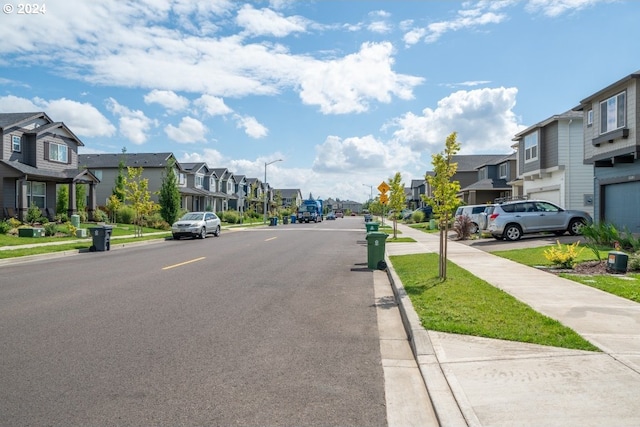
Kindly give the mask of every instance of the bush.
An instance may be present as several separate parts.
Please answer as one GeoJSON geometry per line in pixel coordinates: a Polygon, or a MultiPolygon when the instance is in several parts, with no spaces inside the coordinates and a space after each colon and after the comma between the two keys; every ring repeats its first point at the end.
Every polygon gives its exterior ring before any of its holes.
{"type": "Polygon", "coordinates": [[[564,268],[572,268],[575,266],[576,260],[584,248],[580,248],[578,252],[579,241],[576,242],[570,245],[563,245],[557,240],[557,245],[545,250],[544,253],[546,259],[554,264],[564,268]]]}
{"type": "Polygon", "coordinates": [[[631,271],[640,271],[640,253],[636,253],[631,255],[630,255],[628,263],[628,270],[631,271]]]}
{"type": "Polygon", "coordinates": [[[154,213],[154,214],[144,217],[141,226],[156,229],[165,230],[169,230],[170,226],[162,217],[160,213],[154,213]]]}
{"type": "Polygon", "coordinates": [[[75,237],[77,228],[70,222],[66,222],[65,225],[65,234],[67,234],[69,236],[75,237]]]}
{"type": "Polygon", "coordinates": [[[240,222],[240,217],[238,212],[234,211],[227,211],[225,212],[224,212],[221,218],[223,222],[225,222],[229,224],[236,224],[240,222]]]}
{"type": "Polygon", "coordinates": [[[474,227],[472,219],[467,215],[459,215],[455,220],[452,228],[454,232],[456,232],[457,236],[459,240],[466,240],[470,238],[474,227]]]}
{"type": "Polygon", "coordinates": [[[0,221],[0,234],[6,234],[13,228],[9,222],[7,221],[0,221]]]}
{"type": "Polygon", "coordinates": [[[99,222],[106,222],[108,221],[108,217],[107,213],[100,209],[96,209],[94,212],[94,221],[99,222]]]}
{"type": "Polygon", "coordinates": [[[46,236],[53,236],[56,234],[57,230],[57,224],[55,223],[48,223],[44,225],[44,231],[46,236]]]}
{"type": "Polygon", "coordinates": [[[121,223],[128,224],[133,224],[135,217],[135,211],[132,206],[123,205],[118,209],[116,217],[116,221],[121,223]]]}
{"type": "Polygon", "coordinates": [[[9,218],[7,221],[9,225],[10,225],[12,229],[15,228],[17,228],[22,224],[21,221],[15,218],[9,218]]]}
{"type": "Polygon", "coordinates": [[[418,223],[423,222],[425,218],[425,214],[421,211],[419,210],[417,210],[412,213],[411,218],[414,221],[412,222],[418,223]]]}
{"type": "Polygon", "coordinates": [[[26,220],[28,223],[33,224],[37,222],[40,222],[42,215],[40,208],[33,203],[32,203],[28,209],[27,213],[26,220]]]}

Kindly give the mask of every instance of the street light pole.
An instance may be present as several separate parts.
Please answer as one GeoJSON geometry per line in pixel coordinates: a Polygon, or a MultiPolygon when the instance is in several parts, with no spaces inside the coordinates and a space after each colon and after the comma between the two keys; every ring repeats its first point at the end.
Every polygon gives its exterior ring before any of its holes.
{"type": "Polygon", "coordinates": [[[372,188],[373,190],[373,185],[362,184],[363,186],[371,188],[370,189],[370,197],[369,201],[372,201],[373,199],[372,194],[373,192],[372,188]]]}
{"type": "Polygon", "coordinates": [[[263,182],[264,190],[264,213],[263,224],[266,224],[267,216],[267,195],[268,197],[267,190],[267,166],[276,162],[282,161],[282,159],[278,159],[273,161],[264,163],[264,184],[263,182]]]}

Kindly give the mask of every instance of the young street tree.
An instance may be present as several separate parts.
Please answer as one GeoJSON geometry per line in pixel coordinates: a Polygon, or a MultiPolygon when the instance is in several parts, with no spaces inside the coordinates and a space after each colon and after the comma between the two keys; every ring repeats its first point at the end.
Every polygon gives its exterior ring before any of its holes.
{"type": "Polygon", "coordinates": [[[180,211],[180,196],[175,169],[175,161],[172,157],[167,163],[167,165],[163,174],[161,187],[159,193],[159,197],[160,213],[163,219],[170,225],[174,223],[178,218],[180,211]]]}
{"type": "Polygon", "coordinates": [[[394,211],[393,220],[393,228],[394,234],[393,238],[396,239],[397,237],[397,224],[398,214],[406,205],[406,196],[405,191],[400,172],[396,172],[393,178],[388,179],[388,183],[390,188],[389,207],[394,211]]]}
{"type": "Polygon", "coordinates": [[[425,178],[431,187],[433,197],[429,198],[423,195],[423,200],[431,206],[432,206],[434,215],[438,220],[440,233],[439,276],[440,280],[446,280],[447,246],[447,240],[449,221],[450,217],[461,202],[457,196],[460,190],[460,183],[457,181],[451,181],[457,170],[457,163],[452,160],[453,156],[459,151],[460,145],[457,141],[457,134],[454,132],[447,137],[444,152],[432,155],[432,162],[434,169],[434,176],[426,175],[425,178]]]}
{"type": "Polygon", "coordinates": [[[150,194],[148,190],[148,179],[142,177],[143,168],[137,168],[127,167],[128,173],[125,179],[125,197],[126,201],[130,202],[135,212],[135,218],[134,223],[135,227],[135,236],[138,237],[142,236],[142,219],[147,215],[151,214],[157,209],[157,205],[150,198],[150,194]]]}

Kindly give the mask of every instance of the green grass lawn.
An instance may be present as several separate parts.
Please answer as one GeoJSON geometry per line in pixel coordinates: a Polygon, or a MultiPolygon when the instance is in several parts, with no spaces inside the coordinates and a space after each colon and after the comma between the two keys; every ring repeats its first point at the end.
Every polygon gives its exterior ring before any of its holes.
{"type": "Polygon", "coordinates": [[[431,330],[492,338],[574,349],[597,351],[599,350],[572,330],[558,322],[537,312],[508,294],[494,287],[454,264],[448,262],[446,282],[438,279],[438,254],[430,253],[389,257],[403,284],[424,327],[431,330]]]}
{"type": "MultiPolygon", "coordinates": [[[[636,273],[628,273],[625,275],[614,275],[610,274],[600,275],[583,275],[567,273],[562,273],[560,276],[601,290],[636,302],[640,302],[640,274],[636,273]]],[[[492,252],[493,255],[497,255],[528,266],[550,266],[553,264],[545,258],[544,252],[548,247],[530,248],[506,251],[500,251],[492,252]]],[[[589,249],[585,247],[580,254],[577,260],[579,262],[593,261],[597,260],[595,254],[589,249]]],[[[606,260],[608,255],[612,248],[600,247],[599,250],[601,260],[606,260]]]]}

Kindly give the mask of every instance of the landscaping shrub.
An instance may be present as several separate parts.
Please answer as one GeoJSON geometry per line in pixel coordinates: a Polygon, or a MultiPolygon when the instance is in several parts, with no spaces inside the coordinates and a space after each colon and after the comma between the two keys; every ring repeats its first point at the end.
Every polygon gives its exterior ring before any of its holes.
{"type": "Polygon", "coordinates": [[[77,228],[70,222],[66,222],[65,225],[64,230],[65,234],[66,234],[69,236],[75,237],[77,228]]]}
{"type": "Polygon", "coordinates": [[[107,213],[100,209],[96,209],[94,212],[94,220],[97,222],[106,222],[108,221],[108,217],[107,213]]]}
{"type": "Polygon", "coordinates": [[[13,228],[9,222],[7,221],[0,221],[0,234],[6,234],[13,228]]]}
{"type": "Polygon", "coordinates": [[[422,211],[418,210],[417,210],[412,213],[411,218],[413,222],[418,223],[423,222],[425,219],[425,215],[422,211]]]}
{"type": "Polygon", "coordinates": [[[466,240],[470,238],[472,233],[472,229],[474,228],[472,219],[467,215],[459,215],[454,222],[452,229],[456,232],[458,240],[466,240]]]}
{"type": "Polygon", "coordinates": [[[158,212],[151,215],[144,217],[142,221],[142,226],[155,229],[166,230],[170,230],[170,225],[164,220],[159,212],[158,212]]]}
{"type": "Polygon", "coordinates": [[[61,223],[65,223],[69,221],[69,217],[68,217],[67,213],[58,213],[60,214],[56,214],[55,218],[56,222],[61,223]]]}
{"type": "Polygon", "coordinates": [[[640,253],[635,253],[631,255],[630,256],[628,262],[628,270],[631,271],[640,271],[640,253]]]}
{"type": "Polygon", "coordinates": [[[38,223],[36,222],[41,222],[42,214],[40,208],[33,203],[32,203],[28,209],[26,219],[27,222],[31,224],[38,223]]]}
{"type": "Polygon", "coordinates": [[[22,224],[21,221],[15,218],[9,218],[7,221],[9,225],[10,225],[12,229],[15,228],[17,228],[22,224]]]}
{"type": "Polygon", "coordinates": [[[118,209],[117,214],[117,222],[127,224],[133,224],[135,217],[135,211],[132,206],[123,205],[118,209]]]}
{"type": "Polygon", "coordinates": [[[544,251],[545,258],[554,264],[564,268],[574,268],[577,259],[583,249],[577,250],[580,242],[576,241],[574,244],[568,245],[563,245],[557,240],[557,245],[549,248],[544,251]]]}
{"type": "Polygon", "coordinates": [[[56,234],[57,230],[57,224],[55,223],[48,223],[44,225],[44,231],[46,236],[53,236],[56,234]]]}
{"type": "Polygon", "coordinates": [[[229,224],[236,224],[240,222],[240,217],[237,211],[226,211],[221,218],[222,220],[223,221],[229,224]]]}

